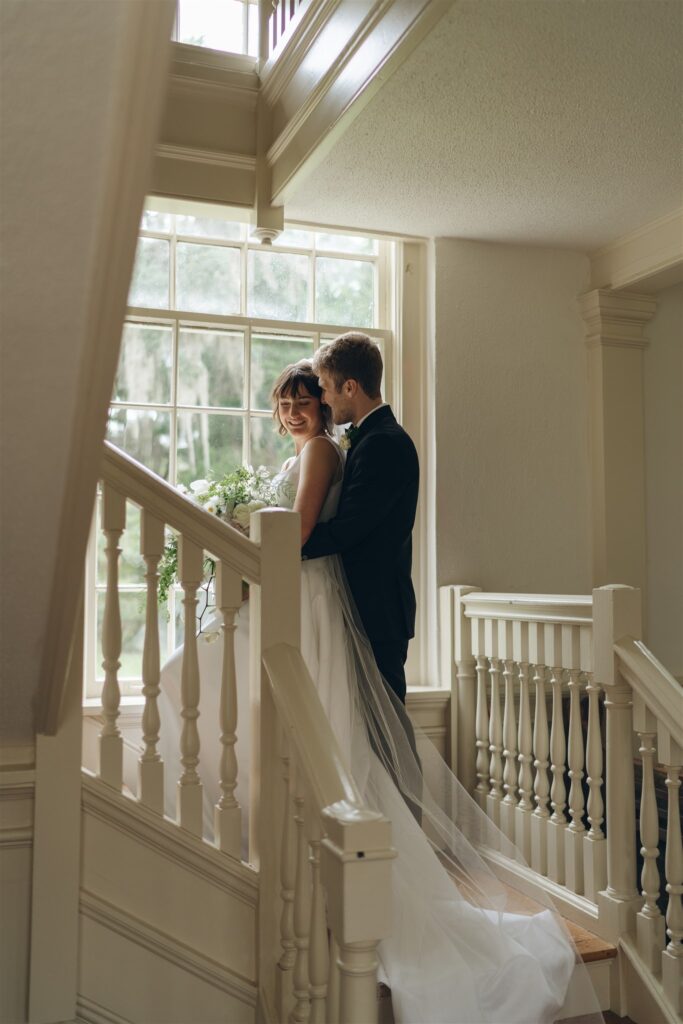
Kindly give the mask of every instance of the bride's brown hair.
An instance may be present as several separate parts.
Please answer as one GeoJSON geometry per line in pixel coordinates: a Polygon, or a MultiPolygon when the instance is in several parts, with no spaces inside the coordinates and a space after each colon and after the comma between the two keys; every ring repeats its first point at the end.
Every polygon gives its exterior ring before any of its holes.
{"type": "MultiPolygon", "coordinates": [[[[288,433],[279,416],[279,399],[284,396],[289,397],[298,397],[304,391],[312,397],[322,399],[322,390],[319,385],[317,375],[314,371],[311,361],[305,359],[289,365],[283,370],[275,382],[271,394],[274,421],[278,424],[278,432],[282,437],[288,433]]],[[[327,434],[331,434],[331,428],[332,420],[330,407],[321,403],[321,410],[323,426],[327,434]]]]}

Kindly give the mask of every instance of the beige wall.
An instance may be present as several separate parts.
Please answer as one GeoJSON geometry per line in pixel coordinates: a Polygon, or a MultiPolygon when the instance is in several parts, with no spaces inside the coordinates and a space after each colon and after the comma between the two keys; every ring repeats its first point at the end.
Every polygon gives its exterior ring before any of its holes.
{"type": "Polygon", "coordinates": [[[588,258],[573,252],[445,239],[435,242],[434,314],[436,393],[437,583],[473,584],[488,590],[531,592],[588,592],[591,587],[585,336],[576,298],[588,287],[588,258]]]}
{"type": "Polygon", "coordinates": [[[645,477],[648,578],[647,628],[648,645],[663,664],[676,675],[683,675],[683,283],[660,292],[657,297],[657,311],[645,332],[651,344],[644,355],[645,477]]]}

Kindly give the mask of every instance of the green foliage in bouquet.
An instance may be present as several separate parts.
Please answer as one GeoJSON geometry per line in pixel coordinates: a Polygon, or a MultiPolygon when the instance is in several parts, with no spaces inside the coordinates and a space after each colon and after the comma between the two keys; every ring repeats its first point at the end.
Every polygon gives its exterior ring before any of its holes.
{"type": "MultiPolygon", "coordinates": [[[[248,536],[249,520],[252,511],[277,504],[275,491],[268,470],[262,466],[257,469],[241,466],[218,480],[204,479],[193,481],[188,488],[181,484],[177,488],[206,511],[217,516],[248,536]]],[[[169,592],[178,580],[178,545],[176,537],[172,535],[165,546],[159,565],[158,597],[161,605],[167,604],[169,592]]],[[[215,574],[215,561],[209,557],[204,558],[205,587],[206,591],[215,574]]]]}

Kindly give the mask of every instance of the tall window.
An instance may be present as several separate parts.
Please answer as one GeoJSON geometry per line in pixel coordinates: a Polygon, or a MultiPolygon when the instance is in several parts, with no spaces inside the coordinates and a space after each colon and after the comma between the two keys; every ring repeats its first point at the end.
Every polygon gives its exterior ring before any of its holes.
{"type": "Polygon", "coordinates": [[[258,56],[258,0],[177,0],[174,36],[175,41],[230,52],[258,56]]]}
{"type": "MultiPolygon", "coordinates": [[[[391,243],[364,236],[288,227],[270,248],[249,241],[247,225],[211,217],[147,210],[143,217],[106,437],[174,485],[213,474],[219,476],[243,462],[276,470],[292,451],[291,441],[276,434],[269,400],[273,382],[286,364],[311,356],[315,349],[348,328],[364,329],[382,349],[385,363],[384,395],[392,401],[392,332],[389,328],[391,243]]],[[[139,553],[139,513],[129,503],[121,556],[122,692],[133,696],[141,690],[144,566],[139,553]]],[[[101,678],[100,631],[104,602],[105,564],[98,510],[97,541],[91,557],[89,679],[101,678]]],[[[161,623],[162,644],[170,655],[180,635],[182,604],[173,597],[161,623]]]]}

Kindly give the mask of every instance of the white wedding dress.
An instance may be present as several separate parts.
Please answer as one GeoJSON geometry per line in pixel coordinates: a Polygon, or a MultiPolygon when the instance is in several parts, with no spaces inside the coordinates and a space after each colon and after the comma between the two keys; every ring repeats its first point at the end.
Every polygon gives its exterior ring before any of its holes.
{"type": "MultiPolygon", "coordinates": [[[[551,1024],[556,1018],[575,968],[575,950],[557,915],[547,908],[533,914],[517,914],[507,911],[508,895],[476,850],[483,845],[519,859],[518,854],[456,781],[427,739],[419,740],[424,775],[438,792],[435,798],[428,792],[399,722],[403,712],[387,694],[354,613],[337,556],[302,562],[302,652],[331,725],[365,801],[390,819],[397,857],[393,863],[393,934],[379,944],[382,977],[390,987],[396,1024],[551,1024]],[[399,766],[391,775],[377,753],[384,730],[390,734],[390,759],[394,765],[412,764],[408,771],[399,766]],[[398,786],[419,807],[423,828],[418,824],[398,786]]],[[[199,638],[201,693],[199,726],[201,775],[204,786],[204,832],[212,837],[213,807],[220,795],[217,781],[220,752],[218,719],[222,642],[217,618],[199,638]]],[[[175,799],[174,780],[179,777],[180,695],[181,649],[161,670],[161,752],[167,765],[166,812],[173,815],[175,799]]],[[[248,721],[248,602],[238,613],[235,640],[238,681],[238,712],[242,722],[248,721]]],[[[276,478],[279,504],[292,508],[299,479],[299,457],[290,460],[276,478]]],[[[243,809],[248,808],[248,729],[238,729],[237,753],[240,773],[236,795],[243,809]]],[[[343,457],[340,452],[340,470],[321,511],[320,522],[334,516],[341,488],[343,457]]]]}

